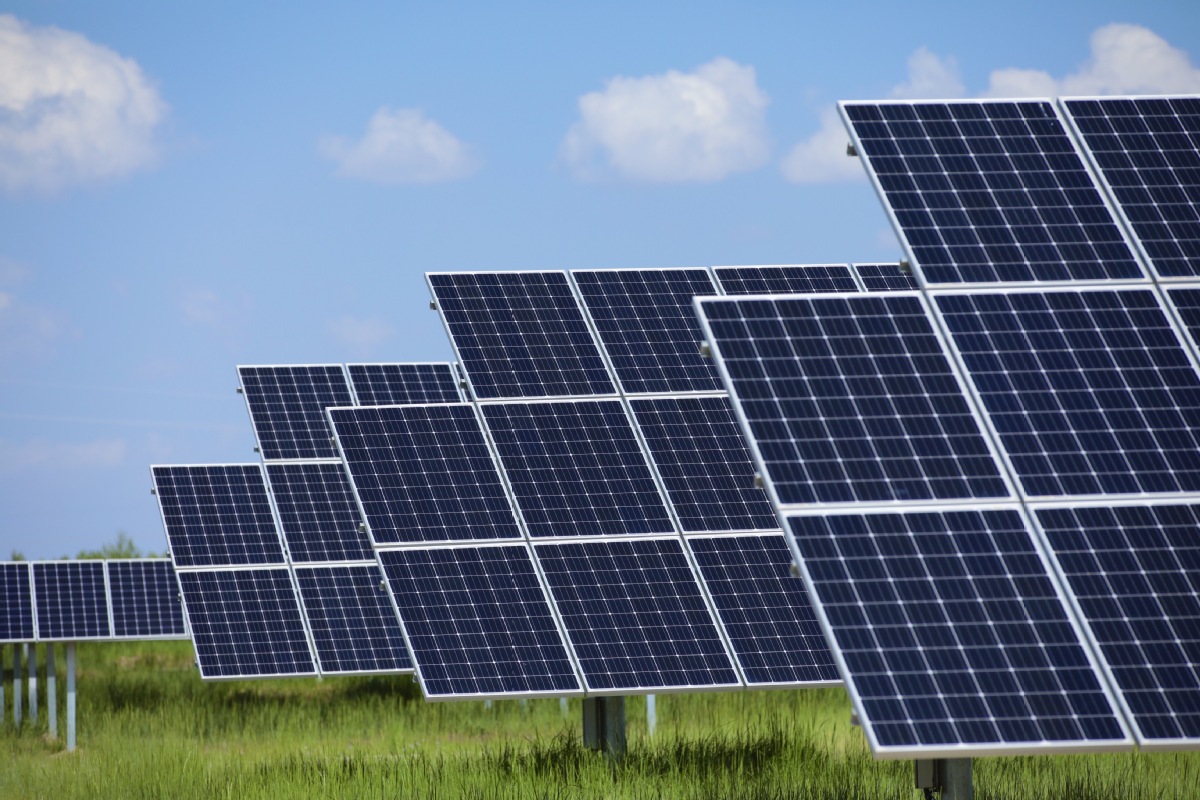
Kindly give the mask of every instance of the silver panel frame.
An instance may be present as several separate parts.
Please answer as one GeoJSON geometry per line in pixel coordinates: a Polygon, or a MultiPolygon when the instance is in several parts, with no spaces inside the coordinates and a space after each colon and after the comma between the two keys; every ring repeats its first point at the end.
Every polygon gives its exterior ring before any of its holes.
{"type": "Polygon", "coordinates": [[[242,379],[242,369],[274,369],[278,370],[302,368],[337,368],[341,373],[351,400],[356,402],[356,396],[346,366],[341,363],[312,363],[308,364],[236,364],[239,382],[237,391],[241,395],[246,406],[255,443],[255,452],[263,461],[280,462],[296,461],[335,460],[306,457],[286,459],[267,458],[263,450],[263,443],[259,437],[258,424],[246,393],[242,379]]]}
{"type": "MultiPolygon", "coordinates": [[[[168,565],[174,578],[175,569],[172,559],[168,557],[140,557],[131,559],[106,559],[106,587],[109,593],[110,624],[113,632],[112,641],[140,641],[191,640],[187,617],[183,614],[182,605],[180,607],[183,629],[181,633],[149,636],[118,636],[116,632],[115,619],[115,595],[112,590],[113,581],[112,574],[112,563],[164,563],[168,565]]],[[[176,592],[175,601],[181,603],[179,592],[178,581],[174,580],[176,592]]]]}
{"type": "Polygon", "coordinates": [[[115,641],[115,630],[113,622],[112,604],[108,578],[107,561],[103,559],[71,559],[65,560],[39,559],[26,562],[30,565],[30,587],[33,600],[34,621],[36,638],[32,642],[45,642],[49,643],[95,641],[115,641]],[[80,636],[52,638],[42,633],[38,617],[38,600],[39,592],[36,582],[37,572],[36,565],[100,565],[105,603],[105,617],[107,621],[108,633],[92,636],[80,636]]]}

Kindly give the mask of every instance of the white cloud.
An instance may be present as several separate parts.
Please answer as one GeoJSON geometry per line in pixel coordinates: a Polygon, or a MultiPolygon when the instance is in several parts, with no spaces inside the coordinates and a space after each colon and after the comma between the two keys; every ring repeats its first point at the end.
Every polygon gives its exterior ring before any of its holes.
{"type": "Polygon", "coordinates": [[[340,136],[325,137],[318,144],[319,153],[336,163],[338,176],[386,184],[427,184],[458,180],[473,174],[479,168],[479,162],[468,147],[436,122],[428,118],[418,109],[391,109],[384,107],[378,110],[368,123],[364,136],[355,142],[340,136]]]}
{"type": "Polygon", "coordinates": [[[392,337],[394,331],[391,325],[379,318],[359,318],[346,316],[332,321],[328,325],[328,329],[332,336],[343,345],[360,350],[368,350],[384,342],[392,337]]]}
{"type": "Polygon", "coordinates": [[[609,80],[603,90],[585,94],[578,100],[580,119],[568,130],[560,154],[579,178],[598,178],[614,175],[625,180],[665,183],[711,182],[762,166],[771,155],[764,114],[769,98],[756,84],[755,69],[720,56],[689,73],[674,71],[642,77],[616,77],[609,80]]]}
{"type": "Polygon", "coordinates": [[[840,182],[866,178],[863,168],[857,159],[846,156],[846,148],[849,137],[836,109],[827,107],[821,114],[819,130],[807,139],[797,144],[782,161],[781,168],[784,175],[790,181],[802,184],[840,182]]]}
{"type": "Polygon", "coordinates": [[[32,468],[79,469],[111,468],[124,462],[128,446],[123,439],[108,438],[79,443],[52,442],[44,439],[34,439],[23,442],[0,441],[0,471],[17,472],[32,468]]]}
{"type": "Polygon", "coordinates": [[[890,96],[894,98],[922,98],[926,99],[963,97],[967,92],[960,76],[957,61],[952,57],[941,58],[924,46],[920,46],[908,59],[908,80],[892,89],[890,96]]]}
{"type": "Polygon", "coordinates": [[[153,163],[157,154],[153,132],[166,115],[166,106],[137,63],[74,32],[27,24],[10,15],[0,15],[0,186],[11,192],[29,189],[45,192],[71,185],[117,177],[153,163]]]}
{"type": "Polygon", "coordinates": [[[69,327],[62,313],[26,300],[9,288],[13,285],[24,282],[30,274],[30,270],[21,263],[0,256],[0,307],[0,360],[16,357],[21,358],[42,358],[49,354],[55,344],[69,332],[69,327]]]}

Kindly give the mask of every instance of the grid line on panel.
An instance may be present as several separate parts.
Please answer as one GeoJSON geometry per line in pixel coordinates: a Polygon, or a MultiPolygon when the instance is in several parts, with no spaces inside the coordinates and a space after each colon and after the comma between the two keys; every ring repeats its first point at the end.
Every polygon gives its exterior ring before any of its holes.
{"type": "Polygon", "coordinates": [[[1165,288],[1165,294],[1171,307],[1175,310],[1186,332],[1195,346],[1200,348],[1200,286],[1188,285],[1189,286],[1169,287],[1165,288]]]}
{"type": "Polygon", "coordinates": [[[295,569],[296,580],[323,674],[362,672],[372,673],[410,671],[412,666],[395,611],[384,588],[381,571],[376,562],[371,564],[303,567],[295,569]]]}
{"type": "Polygon", "coordinates": [[[25,562],[0,563],[0,642],[34,642],[34,614],[29,564],[25,562]]]}
{"type": "Polygon", "coordinates": [[[36,600],[38,639],[42,641],[67,641],[77,639],[112,638],[112,628],[110,624],[104,561],[63,561],[59,562],[33,562],[34,589],[36,600]]]}
{"type": "Polygon", "coordinates": [[[107,564],[113,621],[113,635],[117,638],[152,638],[185,636],[186,632],[175,573],[169,560],[108,560],[107,564]]]}
{"type": "Polygon", "coordinates": [[[867,292],[881,292],[915,290],[920,288],[916,278],[911,269],[893,262],[891,263],[861,264],[853,265],[867,292]]]}
{"type": "Polygon", "coordinates": [[[442,403],[455,403],[461,400],[458,388],[458,379],[449,363],[353,363],[346,366],[358,406],[369,406],[442,403]]]}
{"type": "Polygon", "coordinates": [[[1018,101],[843,103],[842,108],[868,170],[872,174],[926,284],[1068,280],[1140,279],[1145,277],[1095,182],[1050,101],[1018,101]]]}
{"type": "Polygon", "coordinates": [[[360,529],[361,517],[343,465],[329,462],[292,463],[267,463],[265,467],[283,535],[291,561],[295,563],[370,560],[373,556],[368,536],[360,529]]]}
{"type": "Polygon", "coordinates": [[[726,295],[767,294],[800,294],[850,292],[858,292],[859,288],[848,266],[843,264],[828,265],[783,265],[714,267],[713,271],[721,288],[726,295]]]}
{"type": "Polygon", "coordinates": [[[324,410],[329,407],[354,405],[343,366],[329,365],[238,366],[239,377],[263,460],[337,458],[336,454],[324,410]]]}
{"type": "Polygon", "coordinates": [[[1064,290],[998,293],[938,293],[933,300],[1027,496],[1037,497],[1131,494],[1200,490],[1200,377],[1152,288],[1116,290],[1064,290]]]}

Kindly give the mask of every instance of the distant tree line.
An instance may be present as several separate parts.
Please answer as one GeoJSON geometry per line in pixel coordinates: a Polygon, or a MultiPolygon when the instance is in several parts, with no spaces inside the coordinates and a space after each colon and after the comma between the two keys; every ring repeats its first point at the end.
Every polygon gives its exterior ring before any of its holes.
{"type": "MultiPolygon", "coordinates": [[[[86,549],[78,552],[74,559],[79,560],[148,558],[159,557],[155,552],[143,552],[129,536],[123,531],[119,531],[116,540],[93,550],[86,549]]],[[[24,554],[14,549],[11,553],[9,561],[23,561],[27,560],[24,554]]],[[[71,560],[71,556],[63,555],[60,560],[71,560]]]]}

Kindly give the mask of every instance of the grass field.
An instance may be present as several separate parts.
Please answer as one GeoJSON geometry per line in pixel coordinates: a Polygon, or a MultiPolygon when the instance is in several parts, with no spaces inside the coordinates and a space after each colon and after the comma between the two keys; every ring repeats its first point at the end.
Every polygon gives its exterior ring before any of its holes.
{"type": "MultiPolygon", "coordinates": [[[[841,689],[659,696],[656,736],[647,738],[643,700],[628,701],[629,754],[619,765],[581,747],[579,700],[573,701],[565,718],[557,700],[497,702],[488,710],[480,702],[426,704],[408,678],[372,678],[220,683],[202,683],[193,667],[190,642],[87,644],[78,646],[78,751],[67,754],[61,740],[48,740],[43,698],[39,725],[14,731],[11,718],[12,680],[5,685],[6,721],[0,728],[0,798],[51,798],[61,800],[108,798],[589,798],[915,798],[911,763],[873,761],[860,731],[849,725],[849,705],[841,689]]],[[[995,758],[975,761],[976,798],[1046,799],[1155,798],[1182,800],[1200,799],[1200,753],[1134,754],[1096,756],[995,758]]],[[[59,675],[60,716],[66,690],[59,675]]]]}

